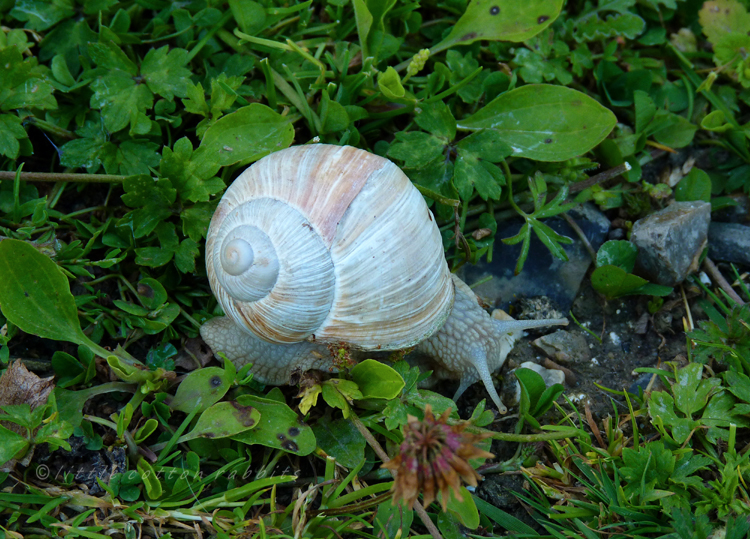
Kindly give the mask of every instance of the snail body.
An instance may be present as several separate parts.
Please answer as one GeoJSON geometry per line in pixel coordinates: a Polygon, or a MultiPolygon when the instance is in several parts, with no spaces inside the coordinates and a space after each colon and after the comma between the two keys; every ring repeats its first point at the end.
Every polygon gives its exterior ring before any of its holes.
{"type": "Polygon", "coordinates": [[[493,319],[482,309],[470,288],[450,273],[445,260],[440,232],[421,194],[399,168],[386,159],[354,148],[318,144],[288,148],[263,158],[243,172],[226,191],[212,218],[206,241],[206,266],[211,288],[227,316],[215,318],[202,325],[201,335],[214,352],[222,352],[238,366],[251,362],[256,379],[276,385],[287,383],[292,372],[312,369],[333,370],[332,359],[325,343],[344,343],[353,350],[368,351],[412,348],[434,359],[437,376],[462,380],[456,398],[471,384],[481,379],[499,410],[505,412],[490,375],[500,367],[522,329],[564,321],[522,321],[493,319]]]}

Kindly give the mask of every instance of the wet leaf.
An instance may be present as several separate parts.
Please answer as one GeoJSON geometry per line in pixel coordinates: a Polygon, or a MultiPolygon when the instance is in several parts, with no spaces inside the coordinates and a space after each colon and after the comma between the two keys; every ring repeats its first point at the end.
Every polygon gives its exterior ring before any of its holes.
{"type": "Polygon", "coordinates": [[[248,395],[242,395],[237,398],[237,402],[243,406],[251,406],[259,411],[260,417],[257,427],[231,438],[249,445],[257,444],[282,450],[302,456],[309,454],[315,450],[316,444],[315,437],[311,428],[300,420],[296,413],[285,404],[259,397],[248,395]]]}
{"type": "Polygon", "coordinates": [[[608,135],[616,123],[616,117],[612,112],[581,92],[564,87],[548,85],[527,85],[501,95],[471,116],[458,122],[458,129],[473,131],[485,129],[495,129],[501,140],[512,148],[514,155],[542,161],[561,161],[576,157],[592,149],[608,135]]]}

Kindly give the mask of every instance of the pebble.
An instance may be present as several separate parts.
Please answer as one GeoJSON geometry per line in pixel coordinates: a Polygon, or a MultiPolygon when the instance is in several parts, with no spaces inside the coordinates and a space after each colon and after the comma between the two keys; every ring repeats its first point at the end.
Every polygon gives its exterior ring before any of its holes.
{"type": "Polygon", "coordinates": [[[533,341],[532,345],[544,352],[549,358],[556,362],[565,363],[581,363],[588,362],[590,358],[590,349],[584,337],[579,333],[563,330],[559,330],[555,332],[541,337],[533,341]]]}
{"type": "Polygon", "coordinates": [[[720,261],[729,262],[737,264],[750,265],[750,227],[734,223],[725,223],[713,222],[709,228],[708,234],[709,244],[709,255],[711,259],[720,261]]]}
{"type": "Polygon", "coordinates": [[[711,207],[710,203],[701,201],[675,202],[669,206],[634,223],[631,240],[639,249],[636,265],[636,273],[643,276],[656,283],[667,286],[674,286],[684,280],[689,274],[697,269],[699,258],[707,242],[711,207]]]}

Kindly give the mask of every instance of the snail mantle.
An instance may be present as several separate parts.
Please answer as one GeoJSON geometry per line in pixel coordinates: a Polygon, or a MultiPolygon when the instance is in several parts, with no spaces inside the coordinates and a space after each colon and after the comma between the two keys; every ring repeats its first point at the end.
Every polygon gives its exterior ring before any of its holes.
{"type": "Polygon", "coordinates": [[[439,230],[421,194],[398,167],[386,159],[352,147],[317,144],[287,148],[263,158],[244,171],[226,191],[210,222],[206,245],[206,265],[211,287],[226,316],[211,319],[202,326],[200,334],[215,353],[222,352],[238,366],[253,363],[251,371],[262,383],[277,385],[288,383],[292,372],[313,369],[335,371],[327,343],[344,343],[355,351],[396,350],[416,346],[416,351],[432,360],[436,377],[461,380],[455,400],[472,384],[481,380],[501,413],[506,412],[490,375],[502,366],[510,350],[525,328],[567,324],[566,320],[517,321],[497,310],[491,317],[479,304],[472,290],[448,270],[439,230]]]}

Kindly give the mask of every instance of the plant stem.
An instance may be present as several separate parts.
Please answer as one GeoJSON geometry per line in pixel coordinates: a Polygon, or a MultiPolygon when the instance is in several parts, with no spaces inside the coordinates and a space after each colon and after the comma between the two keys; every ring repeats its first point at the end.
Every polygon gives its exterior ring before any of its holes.
{"type": "MultiPolygon", "coordinates": [[[[27,172],[21,172],[20,179],[24,181],[59,182],[92,183],[122,183],[127,176],[116,175],[98,174],[62,173],[49,173],[27,172]]],[[[5,180],[15,180],[15,172],[9,171],[0,171],[0,181],[5,180]]]]}

